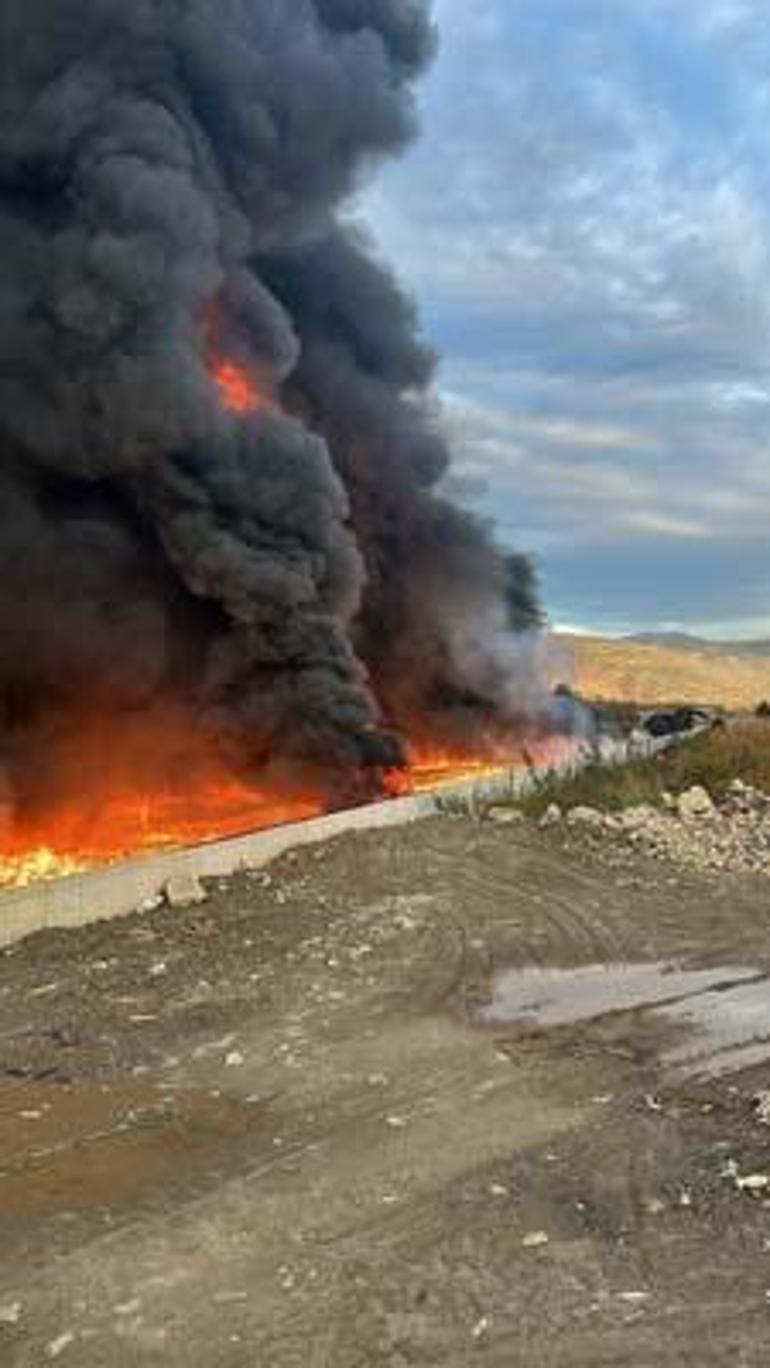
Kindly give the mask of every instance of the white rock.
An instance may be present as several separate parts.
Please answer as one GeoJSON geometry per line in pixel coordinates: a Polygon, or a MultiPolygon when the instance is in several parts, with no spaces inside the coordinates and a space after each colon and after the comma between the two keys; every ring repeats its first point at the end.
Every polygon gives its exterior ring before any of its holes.
{"type": "Polygon", "coordinates": [[[18,1323],[22,1314],[23,1306],[21,1302],[17,1301],[13,1302],[0,1304],[0,1324],[14,1325],[18,1323]]]}
{"type": "Polygon", "coordinates": [[[605,815],[598,809],[585,805],[578,805],[568,811],[566,820],[569,826],[585,826],[597,828],[602,828],[605,823],[605,815]]]}
{"type": "Polygon", "coordinates": [[[740,1191],[746,1191],[751,1193],[758,1192],[765,1192],[770,1186],[770,1179],[767,1175],[759,1173],[755,1173],[743,1176],[738,1175],[736,1178],[736,1185],[740,1191]]]}
{"type": "Polygon", "coordinates": [[[147,915],[156,911],[163,905],[164,898],[162,894],[157,894],[143,900],[138,906],[136,910],[141,915],[147,915]]]}
{"type": "Polygon", "coordinates": [[[69,1347],[75,1342],[75,1334],[71,1331],[66,1331],[49,1344],[48,1349],[48,1356],[53,1359],[57,1358],[69,1347]]]}
{"type": "Polygon", "coordinates": [[[680,817],[687,820],[709,815],[713,813],[715,809],[713,801],[706,789],[696,784],[688,790],[679,795],[677,802],[677,810],[680,817]]]}
{"type": "Polygon", "coordinates": [[[494,823],[504,825],[512,825],[520,823],[525,820],[524,815],[520,808],[512,807],[495,806],[489,809],[487,813],[487,819],[494,823]]]}
{"type": "Polygon", "coordinates": [[[620,814],[618,819],[623,828],[628,831],[636,831],[656,823],[659,819],[658,810],[648,804],[641,804],[627,808],[620,814]]]}
{"type": "Polygon", "coordinates": [[[661,1215],[666,1209],[665,1204],[660,1198],[650,1198],[643,1202],[644,1209],[651,1215],[661,1215]]]}
{"type": "Polygon", "coordinates": [[[561,807],[555,803],[551,803],[547,808],[540,820],[539,827],[544,828],[561,823],[563,815],[561,807]]]}
{"type": "Polygon", "coordinates": [[[544,1247],[549,1244],[549,1236],[543,1231],[536,1231],[528,1234],[523,1238],[522,1243],[524,1248],[531,1249],[544,1247]]]}
{"type": "Polygon", "coordinates": [[[165,883],[164,892],[167,903],[172,907],[178,908],[205,903],[208,896],[200,881],[196,875],[191,873],[182,873],[172,877],[165,883]]]}

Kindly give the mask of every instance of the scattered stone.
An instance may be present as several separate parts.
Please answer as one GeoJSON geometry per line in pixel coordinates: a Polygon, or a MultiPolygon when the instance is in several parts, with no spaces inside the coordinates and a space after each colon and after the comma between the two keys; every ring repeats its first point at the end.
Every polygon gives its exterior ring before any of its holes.
{"type": "Polygon", "coordinates": [[[23,1307],[21,1301],[9,1302],[11,1303],[0,1304],[0,1324],[13,1325],[18,1324],[22,1315],[23,1307]]]}
{"type": "Polygon", "coordinates": [[[664,1213],[666,1209],[664,1201],[659,1198],[648,1198],[643,1203],[644,1210],[651,1215],[660,1215],[664,1213]]]}
{"type": "Polygon", "coordinates": [[[180,908],[205,903],[208,896],[197,876],[191,873],[183,873],[172,877],[166,882],[164,889],[165,898],[169,906],[173,908],[180,908]]]}
{"type": "Polygon", "coordinates": [[[478,1341],[484,1338],[488,1333],[490,1326],[490,1322],[488,1316],[482,1316],[474,1326],[472,1332],[472,1336],[474,1340],[478,1341]]]}
{"type": "MultiPolygon", "coordinates": [[[[770,876],[770,797],[740,781],[733,781],[726,797],[717,805],[704,787],[694,786],[675,799],[669,794],[663,808],[641,803],[615,815],[587,806],[575,806],[566,815],[568,826],[575,828],[591,829],[605,836],[615,834],[650,857],[698,869],[743,872],[770,876]]],[[[548,826],[560,820],[558,805],[553,803],[541,820],[540,826],[548,826]]]]}
{"type": "Polygon", "coordinates": [[[193,1050],[192,1055],[193,1060],[200,1060],[219,1053],[230,1050],[235,1043],[237,1038],[236,1034],[229,1034],[222,1038],[204,1043],[198,1046],[193,1050]]]}
{"type": "Polygon", "coordinates": [[[677,811],[682,820],[690,820],[712,815],[716,809],[711,796],[705,788],[699,785],[695,785],[678,796],[677,803],[677,811]]]}
{"type": "Polygon", "coordinates": [[[753,1099],[757,1121],[763,1125],[770,1125],[770,1090],[764,1090],[757,1093],[753,1099]]]}
{"type": "Polygon", "coordinates": [[[48,1349],[48,1356],[52,1359],[58,1358],[64,1351],[74,1343],[75,1339],[75,1334],[71,1331],[66,1331],[49,1344],[48,1349]]]}
{"type": "Polygon", "coordinates": [[[558,824],[562,821],[563,815],[561,807],[555,803],[550,803],[541,818],[539,824],[540,828],[546,828],[558,824]]]}
{"type": "Polygon", "coordinates": [[[738,1174],[735,1179],[736,1185],[739,1191],[753,1193],[765,1192],[770,1186],[770,1177],[765,1174],[756,1173],[743,1176],[738,1174]]]}
{"type": "Polygon", "coordinates": [[[238,1051],[233,1051],[228,1053],[225,1059],[225,1066],[228,1068],[233,1068],[242,1067],[245,1062],[245,1057],[238,1051]]]}
{"type": "Polygon", "coordinates": [[[585,826],[599,829],[604,827],[606,820],[605,814],[595,808],[585,805],[578,805],[568,811],[566,820],[569,826],[585,826]]]}
{"type": "Polygon", "coordinates": [[[522,822],[526,819],[521,809],[514,807],[495,806],[489,809],[487,813],[487,819],[494,823],[502,825],[514,825],[522,822]]]}
{"type": "Polygon", "coordinates": [[[640,804],[625,809],[618,817],[619,824],[625,831],[637,831],[658,823],[661,817],[656,808],[648,804],[640,804]]]}
{"type": "Polygon", "coordinates": [[[542,1231],[536,1231],[528,1234],[523,1238],[522,1243],[523,1247],[527,1249],[533,1249],[545,1247],[551,1242],[546,1232],[542,1231]]]}
{"type": "Polygon", "coordinates": [[[136,910],[141,915],[148,915],[160,909],[164,902],[164,898],[162,894],[157,894],[143,900],[138,906],[136,910]]]}

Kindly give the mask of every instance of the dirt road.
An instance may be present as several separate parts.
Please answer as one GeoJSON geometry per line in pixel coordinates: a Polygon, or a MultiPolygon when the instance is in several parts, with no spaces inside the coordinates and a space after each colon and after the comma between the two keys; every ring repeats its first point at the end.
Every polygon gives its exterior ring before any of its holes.
{"type": "Polygon", "coordinates": [[[79,932],[42,935],[0,956],[0,1360],[5,1368],[38,1368],[52,1361],[85,1368],[406,1368],[410,1365],[570,1368],[766,1365],[770,1351],[770,1131],[754,1096],[770,1083],[761,1036],[770,954],[770,882],[761,878],[685,873],[569,835],[444,819],[407,829],[348,838],[213,889],[207,904],[182,913],[163,911],[79,932]]]}

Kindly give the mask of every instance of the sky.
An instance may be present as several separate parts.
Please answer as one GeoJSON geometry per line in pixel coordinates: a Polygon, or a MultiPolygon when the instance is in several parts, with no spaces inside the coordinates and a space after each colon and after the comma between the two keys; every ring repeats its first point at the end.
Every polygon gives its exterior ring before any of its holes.
{"type": "Polygon", "coordinates": [[[761,0],[436,0],[441,53],[421,92],[422,137],[402,161],[381,170],[362,202],[363,213],[381,247],[421,306],[426,334],[442,355],[436,389],[455,456],[450,492],[493,522],[498,540],[536,555],[548,610],[556,623],[608,632],[677,628],[717,636],[770,636],[770,10],[761,0]]]}

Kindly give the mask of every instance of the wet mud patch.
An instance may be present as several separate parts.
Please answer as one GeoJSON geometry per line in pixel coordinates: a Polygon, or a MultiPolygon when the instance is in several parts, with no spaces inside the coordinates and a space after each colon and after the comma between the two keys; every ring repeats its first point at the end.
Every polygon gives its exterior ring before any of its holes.
{"type": "Polygon", "coordinates": [[[212,1153],[221,1161],[228,1160],[243,1141],[265,1133],[265,1106],[230,1097],[189,1090],[162,1093],[155,1087],[117,1082],[109,1085],[83,1084],[70,1087],[53,1084],[7,1085],[0,1090],[0,1199],[7,1234],[15,1226],[66,1212],[125,1211],[149,1203],[160,1193],[166,1201],[188,1185],[210,1174],[212,1153]]]}

